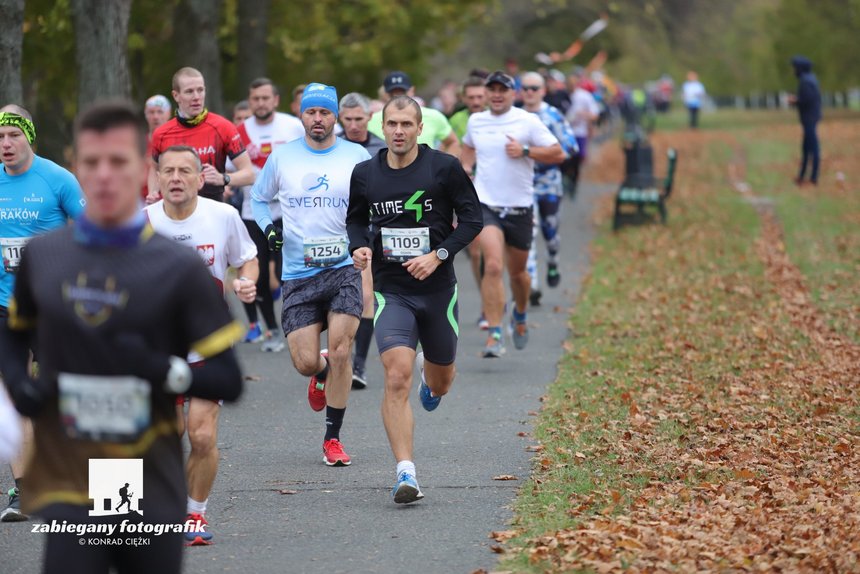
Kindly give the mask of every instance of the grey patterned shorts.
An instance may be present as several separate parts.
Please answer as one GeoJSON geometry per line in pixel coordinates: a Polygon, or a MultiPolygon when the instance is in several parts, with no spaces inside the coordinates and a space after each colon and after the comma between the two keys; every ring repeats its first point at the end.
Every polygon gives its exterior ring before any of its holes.
{"type": "Polygon", "coordinates": [[[350,265],[324,270],[311,277],[284,281],[282,288],[283,298],[282,327],[285,335],[304,327],[318,323],[323,324],[323,330],[327,329],[327,317],[329,312],[349,315],[360,318],[363,310],[361,272],[350,265]]]}

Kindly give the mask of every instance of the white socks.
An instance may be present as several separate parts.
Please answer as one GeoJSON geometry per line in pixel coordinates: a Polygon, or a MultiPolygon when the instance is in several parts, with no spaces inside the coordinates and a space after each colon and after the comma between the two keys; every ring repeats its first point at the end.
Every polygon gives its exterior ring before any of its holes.
{"type": "Polygon", "coordinates": [[[207,507],[208,497],[205,501],[200,502],[193,500],[190,496],[187,499],[187,513],[194,513],[202,515],[205,515],[207,507]]]}
{"type": "Polygon", "coordinates": [[[402,472],[406,472],[410,474],[414,477],[416,474],[416,470],[415,466],[413,462],[408,460],[404,460],[397,463],[396,470],[396,474],[398,478],[402,472]]]}

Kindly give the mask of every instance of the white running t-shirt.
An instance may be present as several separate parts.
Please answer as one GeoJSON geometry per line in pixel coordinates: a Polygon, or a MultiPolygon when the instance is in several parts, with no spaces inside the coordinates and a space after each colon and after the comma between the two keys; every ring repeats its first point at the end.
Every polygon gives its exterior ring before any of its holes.
{"type": "Polygon", "coordinates": [[[521,144],[533,147],[545,147],[560,143],[536,114],[514,107],[504,114],[494,115],[488,110],[472,114],[469,118],[463,143],[476,150],[477,173],[474,182],[480,202],[492,207],[532,207],[533,201],[534,160],[529,157],[509,158],[504,150],[510,136],[521,144]]]}
{"type": "Polygon", "coordinates": [[[181,244],[196,250],[223,292],[223,284],[228,266],[238,268],[257,256],[257,250],[235,208],[227,204],[198,196],[198,204],[193,214],[185,220],[174,220],[168,217],[164,210],[164,199],[144,208],[148,218],[155,232],[181,244]]]}
{"type": "Polygon", "coordinates": [[[10,462],[17,457],[20,451],[22,438],[21,425],[21,421],[13,405],[4,388],[0,386],[0,463],[10,462]]]}
{"type": "MultiPolygon", "coordinates": [[[[259,175],[269,155],[279,146],[305,136],[305,130],[300,120],[292,115],[280,112],[275,112],[273,121],[266,124],[260,124],[254,116],[248,118],[239,126],[239,132],[254,167],[255,176],[259,175]]],[[[250,203],[250,185],[243,190],[243,201],[241,211],[242,220],[254,220],[250,203]]],[[[274,219],[280,219],[280,207],[274,200],[270,206],[274,219]]]]}
{"type": "Polygon", "coordinates": [[[592,120],[588,118],[599,116],[601,110],[599,105],[592,93],[582,88],[577,87],[571,97],[571,106],[567,113],[567,118],[573,130],[574,136],[578,138],[587,138],[589,135],[589,130],[592,120]]]}

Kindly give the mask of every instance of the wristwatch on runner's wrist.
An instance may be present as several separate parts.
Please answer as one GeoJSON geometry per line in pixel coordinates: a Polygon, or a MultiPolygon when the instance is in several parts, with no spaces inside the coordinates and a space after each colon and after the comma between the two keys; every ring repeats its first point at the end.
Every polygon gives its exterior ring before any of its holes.
{"type": "Polygon", "coordinates": [[[230,174],[224,173],[223,176],[224,185],[227,186],[230,184],[231,179],[229,175],[230,174]]]}
{"type": "Polygon", "coordinates": [[[528,157],[530,153],[530,149],[528,144],[522,146],[522,156],[524,157],[528,157]]]}
{"type": "Polygon", "coordinates": [[[440,248],[436,250],[436,255],[439,260],[443,262],[447,260],[449,256],[449,253],[447,249],[443,248],[440,248]]]}

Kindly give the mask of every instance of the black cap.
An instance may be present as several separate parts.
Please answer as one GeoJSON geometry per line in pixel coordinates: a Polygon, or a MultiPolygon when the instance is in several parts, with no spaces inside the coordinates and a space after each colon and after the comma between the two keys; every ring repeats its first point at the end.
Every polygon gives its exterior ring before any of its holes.
{"type": "Polygon", "coordinates": [[[390,93],[393,90],[398,89],[409,90],[412,86],[411,80],[407,74],[401,71],[395,71],[388,74],[385,79],[383,85],[386,93],[390,93]]]}
{"type": "Polygon", "coordinates": [[[501,71],[496,71],[487,77],[485,82],[485,86],[489,86],[494,83],[502,85],[508,89],[515,89],[515,82],[513,78],[509,75],[501,71]]]}

